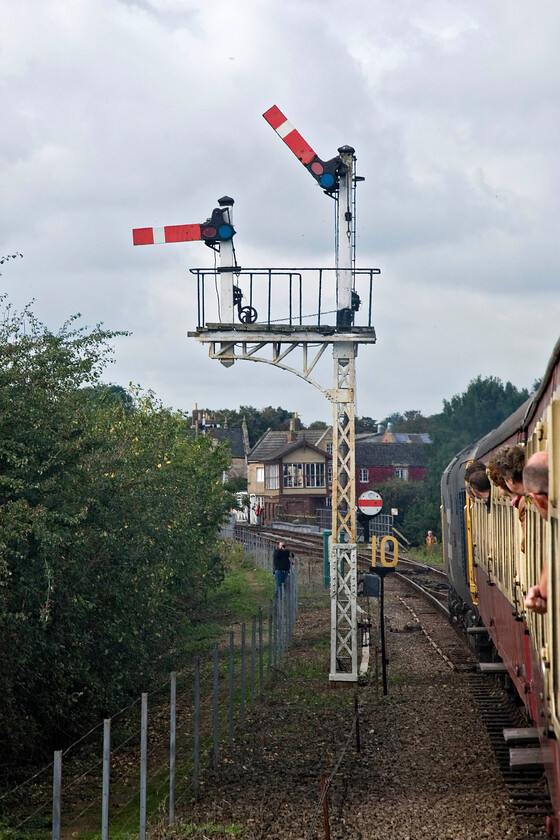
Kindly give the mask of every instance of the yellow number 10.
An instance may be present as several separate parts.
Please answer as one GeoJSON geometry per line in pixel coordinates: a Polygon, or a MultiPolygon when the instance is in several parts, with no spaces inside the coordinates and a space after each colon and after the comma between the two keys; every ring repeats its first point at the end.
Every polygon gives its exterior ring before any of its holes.
{"type": "MultiPolygon", "coordinates": [[[[398,562],[398,543],[395,537],[387,535],[382,538],[380,546],[380,554],[381,566],[390,568],[396,566],[398,562]],[[390,540],[392,544],[393,558],[386,559],[385,549],[387,544],[390,540]]],[[[372,538],[372,557],[371,564],[373,568],[376,564],[377,540],[375,535],[372,538]]]]}

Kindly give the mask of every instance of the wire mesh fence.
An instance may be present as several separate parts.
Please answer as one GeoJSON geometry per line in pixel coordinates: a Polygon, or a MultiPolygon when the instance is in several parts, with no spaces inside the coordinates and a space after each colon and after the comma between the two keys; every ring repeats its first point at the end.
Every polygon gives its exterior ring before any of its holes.
{"type": "MultiPolygon", "coordinates": [[[[298,603],[298,567],[296,563],[285,583],[272,600],[238,628],[230,631],[225,645],[214,644],[211,656],[197,656],[191,666],[180,672],[173,672],[162,684],[96,726],[64,751],[56,751],[52,763],[12,790],[0,795],[0,813],[22,815],[10,824],[22,833],[33,832],[59,840],[64,836],[77,836],[99,830],[102,840],[108,840],[109,836],[145,838],[148,819],[165,806],[165,821],[174,826],[176,805],[183,799],[198,795],[201,781],[201,769],[208,767],[218,770],[226,749],[229,761],[236,761],[236,746],[245,729],[247,718],[262,697],[268,679],[287,650],[293,635],[298,603]],[[52,795],[44,781],[52,778],[52,795]]],[[[272,571],[272,540],[254,534],[256,538],[247,551],[261,567],[272,571]]]]}

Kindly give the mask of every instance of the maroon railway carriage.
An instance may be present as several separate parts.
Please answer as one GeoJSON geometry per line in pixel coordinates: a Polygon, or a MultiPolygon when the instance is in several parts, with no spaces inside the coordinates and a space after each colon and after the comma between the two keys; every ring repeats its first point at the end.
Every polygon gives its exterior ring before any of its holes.
{"type": "Polygon", "coordinates": [[[560,835],[560,590],[558,504],[560,485],[560,340],[556,346],[538,392],[496,429],[458,454],[448,466],[442,477],[442,519],[445,562],[451,585],[449,601],[454,621],[465,628],[486,628],[488,635],[470,629],[470,638],[479,646],[489,638],[493,644],[494,659],[503,663],[531,723],[538,731],[538,739],[545,767],[555,814],[547,823],[548,833],[560,835]],[[526,447],[527,457],[538,451],[547,451],[549,459],[548,519],[544,520],[531,502],[527,501],[525,552],[521,551],[522,534],[517,515],[509,500],[493,485],[490,503],[468,500],[464,478],[465,468],[472,459],[488,462],[498,447],[520,443],[526,447]],[[525,610],[524,599],[529,587],[538,583],[544,562],[549,567],[548,610],[544,616],[525,610]]]}

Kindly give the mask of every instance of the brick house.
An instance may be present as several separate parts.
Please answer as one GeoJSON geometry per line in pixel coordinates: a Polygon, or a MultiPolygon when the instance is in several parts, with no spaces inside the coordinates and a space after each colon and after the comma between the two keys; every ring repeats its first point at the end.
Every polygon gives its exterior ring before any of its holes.
{"type": "MultiPolygon", "coordinates": [[[[248,491],[253,503],[261,505],[264,510],[263,523],[281,516],[315,516],[318,510],[330,508],[332,503],[332,427],[325,430],[296,430],[293,420],[290,431],[266,431],[248,455],[248,491]]],[[[390,424],[386,430],[380,426],[377,433],[356,434],[356,496],[388,480],[420,481],[426,476],[427,462],[424,445],[432,442],[427,434],[413,433],[394,433],[390,424]]]]}
{"type": "Polygon", "coordinates": [[[266,431],[248,455],[248,492],[264,509],[262,522],[268,522],[279,516],[315,516],[317,508],[326,508],[331,497],[331,454],[326,450],[332,447],[332,430],[295,430],[295,421],[291,421],[289,431],[266,431]]]}
{"type": "Polygon", "coordinates": [[[386,432],[382,427],[376,434],[356,434],[356,489],[357,495],[369,489],[374,489],[377,484],[393,479],[408,481],[420,481],[425,478],[427,469],[427,459],[423,445],[432,442],[427,434],[413,433],[393,433],[390,423],[386,432]]]}

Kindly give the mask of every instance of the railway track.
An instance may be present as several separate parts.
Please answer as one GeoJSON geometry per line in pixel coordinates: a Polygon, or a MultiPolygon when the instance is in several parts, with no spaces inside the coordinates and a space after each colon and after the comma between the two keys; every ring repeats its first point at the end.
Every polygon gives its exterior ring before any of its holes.
{"type": "MultiPolygon", "coordinates": [[[[527,723],[504,687],[505,683],[499,677],[486,675],[479,670],[479,662],[468,641],[449,621],[449,611],[447,607],[447,579],[444,571],[420,563],[405,555],[399,555],[398,568],[386,578],[388,596],[395,596],[409,612],[413,621],[422,631],[431,645],[453,670],[465,673],[471,702],[477,710],[485,726],[514,812],[523,836],[532,840],[546,837],[546,820],[553,812],[542,767],[529,764],[516,765],[512,759],[517,748],[506,741],[506,733],[520,733],[519,738],[529,738],[527,723]]],[[[307,559],[309,563],[323,564],[323,542],[319,535],[289,534],[288,542],[298,557],[307,559]]],[[[359,572],[371,568],[371,554],[365,550],[358,550],[359,572]]],[[[275,539],[287,537],[286,532],[269,531],[269,536],[275,539]]]]}

